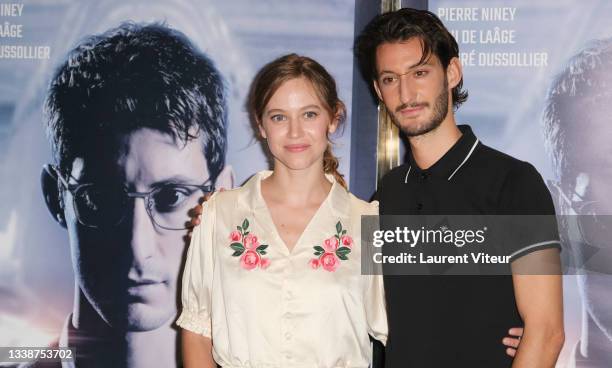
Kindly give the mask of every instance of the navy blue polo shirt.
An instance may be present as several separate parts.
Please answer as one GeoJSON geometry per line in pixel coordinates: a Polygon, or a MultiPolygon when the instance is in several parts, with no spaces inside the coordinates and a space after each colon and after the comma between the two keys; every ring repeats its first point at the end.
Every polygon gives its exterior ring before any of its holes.
{"type": "MultiPolygon", "coordinates": [[[[523,325],[515,301],[512,276],[384,276],[389,325],[389,335],[385,357],[385,367],[407,367],[510,367],[512,362],[501,342],[510,327],[523,325]]],[[[420,169],[410,154],[407,163],[394,169],[382,179],[377,193],[381,215],[416,215],[420,214],[445,215],[489,215],[504,214],[555,215],[551,196],[542,178],[533,166],[486,146],[476,138],[469,126],[461,125],[462,136],[444,156],[428,169],[420,169]]],[[[513,252],[513,260],[537,250],[560,246],[556,225],[549,231],[550,239],[523,245],[513,252]]]]}

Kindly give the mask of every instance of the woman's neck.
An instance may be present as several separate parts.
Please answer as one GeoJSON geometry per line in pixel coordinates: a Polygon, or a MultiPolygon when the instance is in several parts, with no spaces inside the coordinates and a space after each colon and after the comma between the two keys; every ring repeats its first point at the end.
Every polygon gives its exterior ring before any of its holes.
{"type": "Polygon", "coordinates": [[[272,199],[276,202],[281,202],[293,206],[301,206],[308,203],[321,203],[327,197],[332,185],[325,176],[322,166],[315,168],[310,168],[302,170],[292,170],[280,165],[275,165],[275,169],[271,175],[262,181],[262,194],[267,199],[272,199]]]}

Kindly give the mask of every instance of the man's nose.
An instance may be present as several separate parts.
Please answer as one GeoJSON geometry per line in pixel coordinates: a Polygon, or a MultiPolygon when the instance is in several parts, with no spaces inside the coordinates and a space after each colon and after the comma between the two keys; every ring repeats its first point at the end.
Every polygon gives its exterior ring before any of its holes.
{"type": "Polygon", "coordinates": [[[412,80],[408,74],[406,74],[399,77],[399,83],[400,103],[405,104],[417,102],[417,89],[415,84],[412,80]]]}
{"type": "Polygon", "coordinates": [[[144,269],[144,264],[155,255],[155,240],[156,228],[146,209],[146,204],[144,198],[133,198],[132,213],[130,232],[131,230],[131,240],[130,247],[133,259],[129,277],[137,278],[141,276],[144,269]],[[132,275],[133,271],[138,274],[132,275]]]}

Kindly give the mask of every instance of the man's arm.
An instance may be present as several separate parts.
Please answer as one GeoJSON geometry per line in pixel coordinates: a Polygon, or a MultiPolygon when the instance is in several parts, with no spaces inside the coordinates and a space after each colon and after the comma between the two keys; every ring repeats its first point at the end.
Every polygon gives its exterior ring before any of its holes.
{"type": "Polygon", "coordinates": [[[217,366],[212,355],[212,342],[210,338],[195,333],[185,329],[182,329],[181,338],[182,336],[182,350],[183,364],[184,368],[216,368],[217,366]]]}
{"type": "Polygon", "coordinates": [[[521,339],[512,367],[516,368],[525,367],[533,368],[540,367],[554,367],[564,342],[562,280],[560,269],[559,251],[555,249],[544,249],[521,257],[512,263],[513,280],[516,300],[519,312],[524,322],[524,333],[521,339]],[[542,265],[546,265],[546,272],[537,272],[538,274],[528,274],[534,270],[543,271],[542,265]]]}

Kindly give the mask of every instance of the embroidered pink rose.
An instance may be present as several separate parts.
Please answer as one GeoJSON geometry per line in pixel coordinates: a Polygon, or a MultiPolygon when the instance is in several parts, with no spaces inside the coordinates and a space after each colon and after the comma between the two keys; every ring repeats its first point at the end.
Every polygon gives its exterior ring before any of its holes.
{"type": "Polygon", "coordinates": [[[231,242],[230,247],[234,251],[232,256],[236,257],[240,257],[240,263],[241,267],[247,270],[251,270],[259,266],[262,269],[267,269],[271,262],[269,259],[262,257],[267,253],[266,249],[268,245],[259,243],[257,236],[248,231],[249,223],[250,222],[245,218],[241,226],[237,226],[237,230],[232,231],[229,236],[231,242]]]}
{"type": "Polygon", "coordinates": [[[326,252],[330,252],[331,253],[335,252],[338,247],[339,242],[337,238],[334,236],[325,240],[323,244],[323,247],[326,252]]]}
{"type": "Polygon", "coordinates": [[[244,245],[245,245],[247,249],[256,249],[259,245],[258,239],[257,236],[256,236],[251,233],[250,233],[246,235],[244,239],[244,245]]]}
{"type": "Polygon", "coordinates": [[[240,241],[242,236],[240,231],[236,230],[235,230],[231,232],[229,237],[230,241],[234,242],[238,242],[240,241]]]}
{"type": "Polygon", "coordinates": [[[263,269],[267,269],[270,264],[270,260],[267,258],[261,258],[260,264],[260,268],[263,269]]]}
{"type": "Polygon", "coordinates": [[[261,258],[259,254],[258,255],[256,251],[250,250],[246,250],[243,254],[240,259],[240,263],[242,267],[248,270],[250,270],[258,266],[261,262],[261,258]]]}
{"type": "Polygon", "coordinates": [[[341,245],[347,247],[352,248],[353,242],[353,238],[347,235],[343,235],[340,241],[341,245]]]}
{"type": "Polygon", "coordinates": [[[351,251],[353,243],[353,238],[347,235],[347,231],[343,229],[340,220],[336,225],[336,235],[324,240],[322,246],[314,246],[314,255],[319,258],[310,259],[309,263],[310,267],[317,270],[320,267],[329,272],[334,272],[339,267],[341,259],[343,261],[349,260],[347,256],[351,251]]]}
{"type": "Polygon", "coordinates": [[[330,272],[334,272],[338,267],[340,262],[338,258],[335,254],[331,253],[326,253],[322,255],[320,259],[320,263],[323,269],[330,272]]]}

